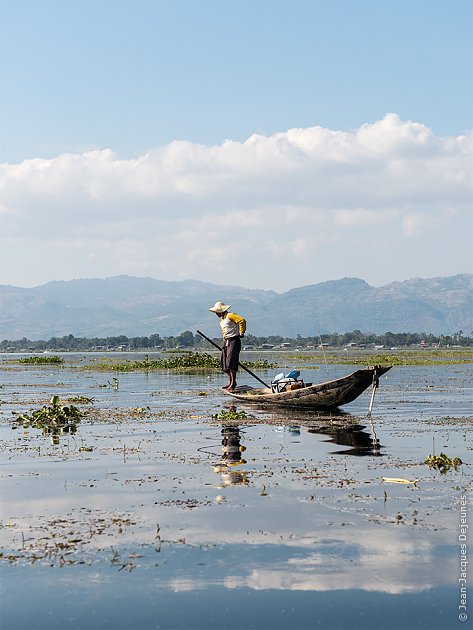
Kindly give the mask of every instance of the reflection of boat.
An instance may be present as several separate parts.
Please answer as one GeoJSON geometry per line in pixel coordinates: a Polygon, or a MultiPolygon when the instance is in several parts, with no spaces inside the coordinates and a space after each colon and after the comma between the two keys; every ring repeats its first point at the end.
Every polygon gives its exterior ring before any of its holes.
{"type": "Polygon", "coordinates": [[[338,426],[330,425],[326,425],[317,427],[313,426],[306,428],[309,433],[328,435],[331,439],[326,441],[332,442],[337,445],[350,447],[348,449],[340,451],[333,452],[340,455],[374,456],[379,456],[381,447],[373,428],[370,435],[363,430],[367,427],[360,424],[347,424],[338,426]]]}
{"type": "Polygon", "coordinates": [[[255,388],[248,386],[241,386],[232,391],[222,390],[227,394],[240,401],[268,405],[277,405],[293,407],[303,407],[315,409],[333,409],[351,402],[372,385],[378,387],[378,378],[389,370],[391,366],[375,366],[358,370],[347,376],[318,384],[303,386],[289,391],[275,392],[268,388],[255,388]]]}
{"type": "Polygon", "coordinates": [[[293,409],[285,407],[282,408],[272,408],[269,414],[267,414],[269,424],[285,428],[294,435],[296,429],[302,429],[308,433],[316,435],[326,435],[329,439],[325,440],[337,445],[350,447],[343,450],[334,450],[333,453],[338,455],[375,456],[380,456],[382,447],[377,437],[373,420],[369,418],[369,434],[367,431],[366,418],[363,425],[358,417],[339,409],[335,413],[304,409],[293,409]]]}

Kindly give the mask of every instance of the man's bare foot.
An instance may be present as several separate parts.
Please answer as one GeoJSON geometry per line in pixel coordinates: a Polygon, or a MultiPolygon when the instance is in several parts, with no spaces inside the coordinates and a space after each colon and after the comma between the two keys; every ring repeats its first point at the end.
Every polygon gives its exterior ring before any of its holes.
{"type": "Polygon", "coordinates": [[[224,390],[229,389],[230,389],[230,385],[225,385],[227,386],[222,386],[221,389],[226,389],[224,390]]]}

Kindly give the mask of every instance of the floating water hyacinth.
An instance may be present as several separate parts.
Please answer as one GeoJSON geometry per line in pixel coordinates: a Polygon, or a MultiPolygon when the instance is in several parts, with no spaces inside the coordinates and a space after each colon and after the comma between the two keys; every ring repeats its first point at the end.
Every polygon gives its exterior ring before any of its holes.
{"type": "Polygon", "coordinates": [[[64,359],[56,355],[51,356],[33,356],[21,358],[16,360],[19,363],[29,365],[41,365],[46,364],[44,365],[55,364],[64,364],[64,359]]]}
{"type": "Polygon", "coordinates": [[[452,468],[457,469],[457,467],[463,463],[461,459],[458,457],[451,458],[447,455],[442,452],[437,456],[433,455],[429,455],[424,461],[429,467],[434,468],[438,470],[442,473],[445,473],[452,468]]]}
{"type": "Polygon", "coordinates": [[[233,410],[223,410],[218,413],[212,415],[212,419],[225,420],[236,420],[246,418],[248,417],[246,412],[243,410],[239,411],[233,410]]]}
{"type": "MultiPolygon", "coordinates": [[[[102,370],[108,370],[124,372],[143,370],[155,370],[170,369],[175,370],[202,369],[220,369],[220,359],[208,353],[198,352],[188,352],[179,356],[175,356],[167,358],[150,359],[148,354],[142,360],[120,362],[108,361],[102,361],[94,365],[87,366],[87,369],[102,370]]],[[[275,366],[264,359],[252,362],[248,362],[244,364],[255,369],[269,369],[275,366]]]]}
{"type": "Polygon", "coordinates": [[[22,423],[24,427],[42,428],[57,427],[78,423],[81,419],[83,414],[78,408],[73,405],[61,405],[59,396],[55,395],[50,400],[50,406],[43,406],[42,408],[31,413],[23,413],[17,416],[15,420],[22,423]]]}

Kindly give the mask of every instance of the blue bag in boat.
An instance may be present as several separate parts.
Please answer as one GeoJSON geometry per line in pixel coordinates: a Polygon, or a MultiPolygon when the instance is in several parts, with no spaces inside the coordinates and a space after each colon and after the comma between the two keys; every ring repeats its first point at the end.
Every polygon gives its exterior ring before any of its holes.
{"type": "Polygon", "coordinates": [[[295,369],[286,375],[283,373],[278,374],[273,380],[271,384],[271,389],[279,393],[285,391],[288,386],[296,382],[301,372],[295,369]]]}

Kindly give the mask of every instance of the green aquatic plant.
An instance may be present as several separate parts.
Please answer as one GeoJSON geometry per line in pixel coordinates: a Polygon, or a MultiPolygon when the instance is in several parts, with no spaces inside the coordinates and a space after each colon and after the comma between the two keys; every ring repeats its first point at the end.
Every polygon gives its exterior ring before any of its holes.
{"type": "Polygon", "coordinates": [[[447,455],[442,452],[438,456],[434,455],[429,455],[424,461],[430,468],[434,468],[440,471],[441,474],[445,473],[452,468],[456,470],[458,466],[462,464],[462,460],[458,457],[451,458],[447,455]]]}
{"type": "Polygon", "coordinates": [[[95,398],[89,397],[82,395],[76,395],[78,396],[73,396],[68,398],[69,403],[84,404],[92,404],[95,402],[95,398]]]}
{"type": "Polygon", "coordinates": [[[338,353],[328,352],[324,353],[323,362],[330,364],[371,365],[412,366],[443,365],[468,364],[473,362],[473,354],[470,349],[465,349],[462,353],[443,350],[410,350],[380,353],[371,353],[354,349],[344,349],[343,355],[340,350],[338,353]]]}
{"type": "Polygon", "coordinates": [[[150,359],[148,354],[141,360],[129,360],[120,362],[111,360],[103,360],[93,365],[87,366],[87,369],[106,371],[126,372],[142,370],[147,371],[153,370],[168,369],[209,368],[217,368],[219,364],[217,359],[206,353],[190,352],[182,355],[156,359],[150,359]]]}
{"type": "Polygon", "coordinates": [[[53,443],[58,443],[58,433],[75,433],[77,423],[79,423],[83,415],[81,411],[73,405],[62,405],[58,396],[56,395],[51,398],[49,407],[46,405],[39,409],[30,413],[24,413],[17,415],[14,419],[16,423],[20,423],[25,428],[31,428],[43,429],[44,434],[52,434],[55,438],[53,443]]]}
{"type": "Polygon", "coordinates": [[[272,369],[278,367],[278,364],[273,362],[269,362],[265,359],[258,359],[260,360],[249,361],[245,361],[244,363],[245,367],[247,367],[254,370],[257,369],[263,370],[266,369],[272,369]]]}
{"type": "Polygon", "coordinates": [[[221,410],[219,413],[211,415],[213,419],[224,420],[231,420],[246,419],[248,416],[244,410],[240,411],[232,410],[221,410]]]}
{"type": "Polygon", "coordinates": [[[305,369],[317,369],[313,362],[317,361],[321,364],[360,365],[360,366],[377,365],[406,366],[436,366],[469,364],[473,363],[473,349],[464,347],[460,349],[440,348],[416,348],[373,351],[369,349],[353,348],[332,348],[324,350],[315,349],[311,352],[304,351],[296,352],[275,352],[273,356],[278,360],[286,365],[290,365],[294,368],[305,369]]]}
{"type": "MultiPolygon", "coordinates": [[[[164,358],[152,359],[147,354],[143,359],[137,360],[130,360],[122,362],[106,360],[103,360],[93,365],[87,366],[87,369],[106,371],[128,372],[132,371],[143,370],[147,371],[154,370],[178,370],[185,371],[191,369],[220,369],[220,359],[208,353],[191,351],[182,354],[164,358]]],[[[254,369],[269,369],[276,366],[265,360],[258,360],[251,362],[246,362],[244,365],[254,369]]]]}
{"type": "Polygon", "coordinates": [[[169,358],[157,360],[157,369],[175,369],[179,370],[191,368],[202,368],[206,369],[219,367],[219,360],[208,353],[194,352],[190,352],[180,356],[174,356],[169,358]]]}
{"type": "Polygon", "coordinates": [[[51,356],[31,356],[18,359],[15,361],[21,364],[32,365],[41,365],[62,364],[64,363],[64,359],[56,355],[51,356]]]}

